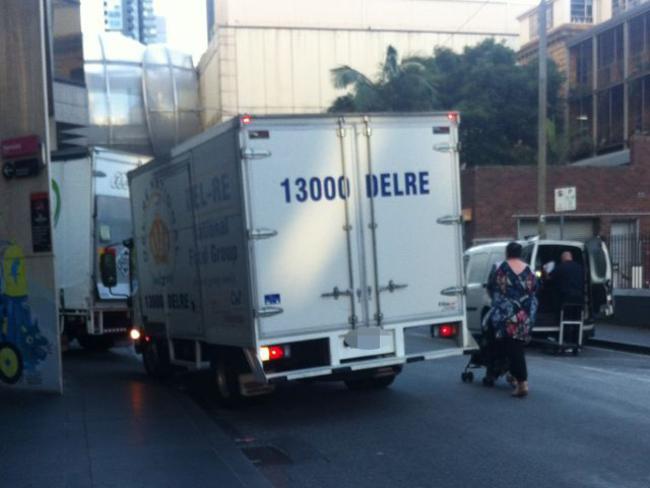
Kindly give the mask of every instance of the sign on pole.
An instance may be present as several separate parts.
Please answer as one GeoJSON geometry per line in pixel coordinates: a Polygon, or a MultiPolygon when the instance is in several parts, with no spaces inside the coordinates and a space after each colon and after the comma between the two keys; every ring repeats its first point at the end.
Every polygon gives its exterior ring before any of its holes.
{"type": "Polygon", "coordinates": [[[575,187],[564,187],[555,189],[555,212],[562,212],[575,211],[577,207],[577,193],[575,187]]]}

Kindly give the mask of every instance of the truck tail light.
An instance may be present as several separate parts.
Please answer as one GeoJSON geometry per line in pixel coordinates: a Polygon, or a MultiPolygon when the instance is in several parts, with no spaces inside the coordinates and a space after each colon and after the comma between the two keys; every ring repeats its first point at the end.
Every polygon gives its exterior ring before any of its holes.
{"type": "Polygon", "coordinates": [[[265,362],[282,359],[288,356],[287,346],[262,346],[260,349],[260,359],[265,362]]]}
{"type": "Polygon", "coordinates": [[[447,116],[449,121],[453,124],[457,125],[460,121],[460,116],[459,112],[451,111],[453,112],[448,112],[447,116]]]}
{"type": "Polygon", "coordinates": [[[457,325],[453,324],[442,324],[434,328],[434,336],[444,338],[451,338],[456,336],[458,330],[457,325]]]}
{"type": "Polygon", "coordinates": [[[252,120],[252,116],[250,114],[246,114],[241,117],[241,121],[242,125],[247,125],[251,124],[252,120]]]}

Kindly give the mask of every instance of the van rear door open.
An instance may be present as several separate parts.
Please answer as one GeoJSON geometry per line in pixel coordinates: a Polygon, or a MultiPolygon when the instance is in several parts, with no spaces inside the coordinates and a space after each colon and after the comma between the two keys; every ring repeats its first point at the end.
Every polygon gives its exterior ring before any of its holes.
{"type": "Polygon", "coordinates": [[[590,314],[594,317],[601,315],[611,315],[611,310],[608,306],[611,299],[611,283],[612,273],[610,257],[605,243],[598,237],[594,237],[585,243],[586,263],[588,271],[590,314]]]}

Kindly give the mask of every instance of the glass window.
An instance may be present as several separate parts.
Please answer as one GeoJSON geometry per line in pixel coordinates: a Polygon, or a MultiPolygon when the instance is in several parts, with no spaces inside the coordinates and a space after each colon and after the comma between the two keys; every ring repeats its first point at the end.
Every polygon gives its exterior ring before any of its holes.
{"type": "Polygon", "coordinates": [[[470,256],[468,276],[468,284],[481,284],[485,283],[486,276],[489,271],[489,254],[485,253],[475,253],[470,256]]]}

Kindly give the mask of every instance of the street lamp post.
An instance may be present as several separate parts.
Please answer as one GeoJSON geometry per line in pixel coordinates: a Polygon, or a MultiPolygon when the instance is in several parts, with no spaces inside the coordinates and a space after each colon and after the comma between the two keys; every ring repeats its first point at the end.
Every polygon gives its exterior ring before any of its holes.
{"type": "Polygon", "coordinates": [[[547,145],[546,130],[547,108],[547,56],[546,11],[547,7],[546,0],[541,0],[538,10],[539,30],[539,48],[538,52],[539,64],[538,123],[538,195],[538,213],[539,217],[538,226],[538,233],[540,238],[546,238],[546,197],[547,175],[547,145]]]}

